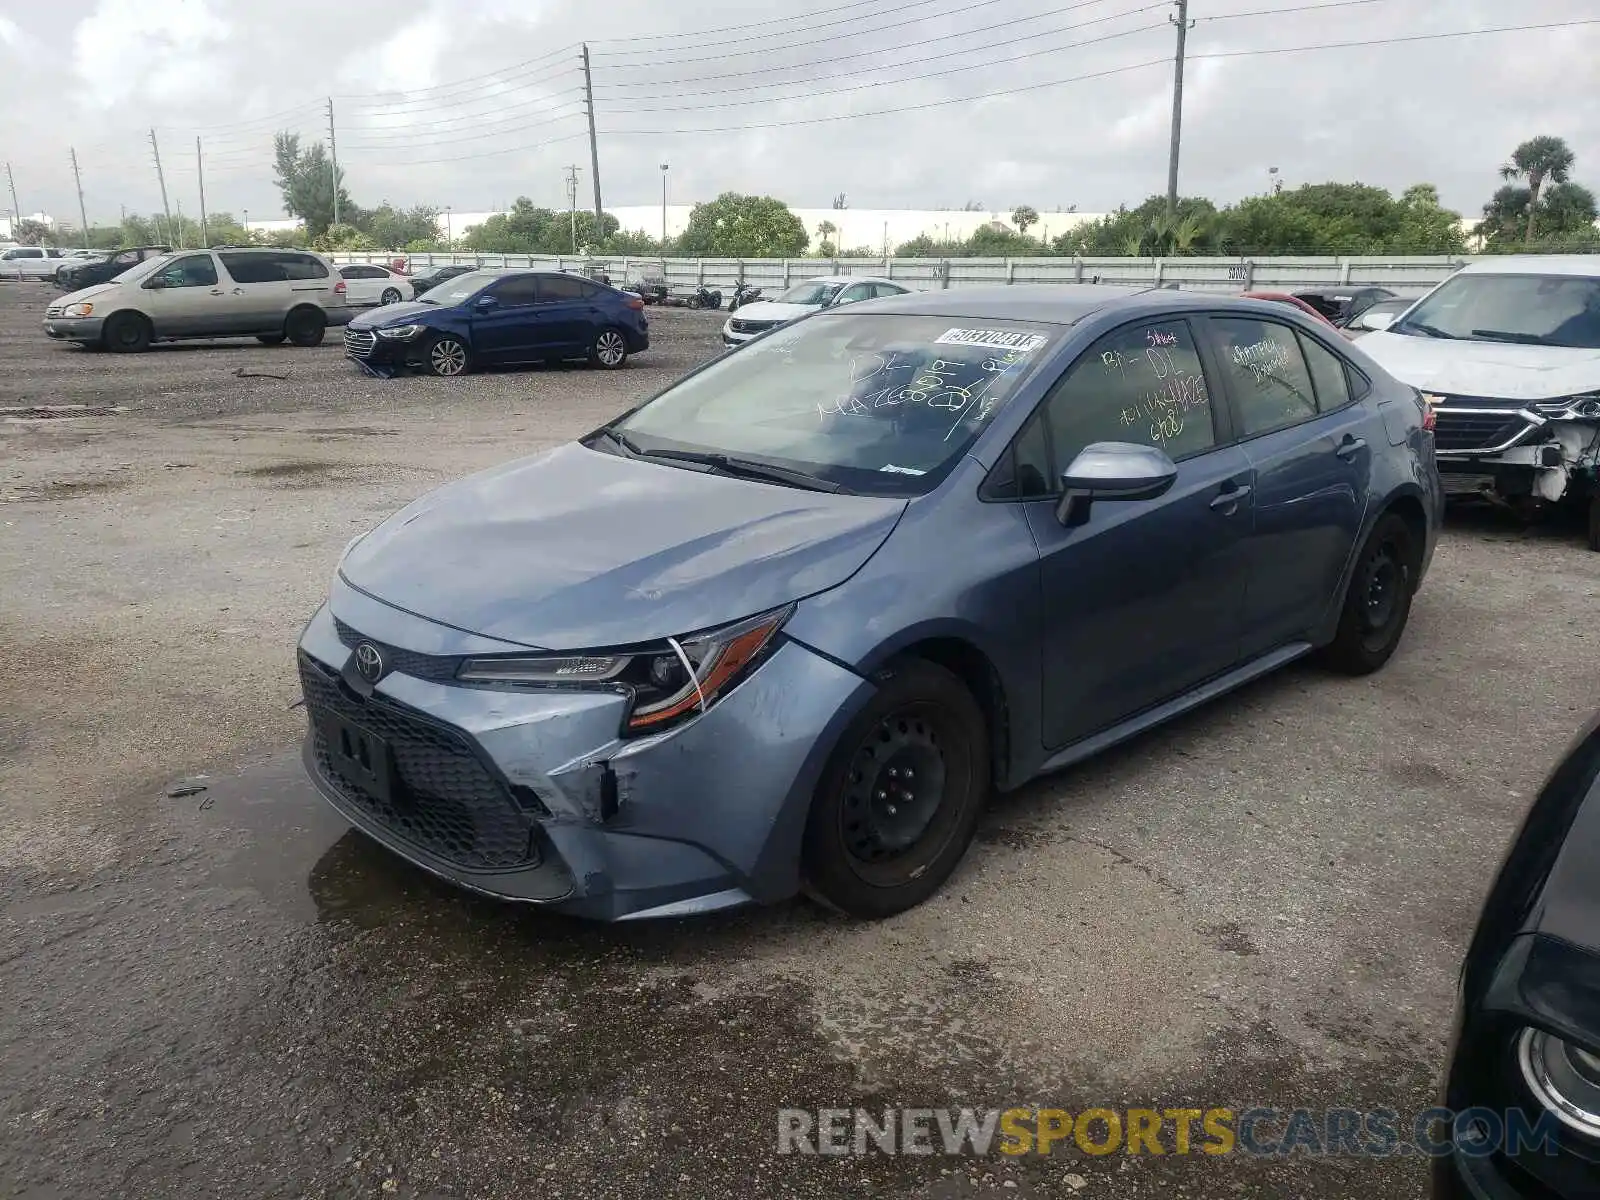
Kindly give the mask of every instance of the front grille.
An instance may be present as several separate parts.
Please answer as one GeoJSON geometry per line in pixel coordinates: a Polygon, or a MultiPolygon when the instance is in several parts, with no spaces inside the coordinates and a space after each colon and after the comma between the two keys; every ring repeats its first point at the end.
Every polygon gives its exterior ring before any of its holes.
{"type": "Polygon", "coordinates": [[[313,731],[313,749],[318,772],[345,799],[404,840],[450,862],[472,869],[508,869],[538,862],[533,819],[484,765],[465,736],[378,698],[360,698],[335,675],[302,653],[299,657],[300,676],[313,731]],[[395,780],[388,800],[373,795],[342,775],[328,751],[317,717],[327,711],[368,729],[387,743],[393,758],[395,780]]]}
{"type": "Polygon", "coordinates": [[[375,345],[376,337],[371,331],[354,329],[346,327],[344,334],[344,340],[347,353],[363,359],[371,355],[375,345]]]}
{"type": "Polygon", "coordinates": [[[367,641],[379,649],[389,670],[417,678],[438,682],[448,682],[454,679],[461,661],[459,657],[430,655],[397,647],[364,636],[336,617],[334,622],[337,635],[345,646],[352,649],[362,641],[367,641]]]}
{"type": "Polygon", "coordinates": [[[731,322],[732,331],[740,333],[753,334],[761,333],[782,322],[775,321],[745,320],[734,318],[731,322]]]}
{"type": "Polygon", "coordinates": [[[1439,451],[1467,451],[1502,446],[1530,427],[1531,423],[1523,417],[1502,412],[1474,412],[1456,409],[1448,411],[1436,411],[1435,445],[1439,451]]]}

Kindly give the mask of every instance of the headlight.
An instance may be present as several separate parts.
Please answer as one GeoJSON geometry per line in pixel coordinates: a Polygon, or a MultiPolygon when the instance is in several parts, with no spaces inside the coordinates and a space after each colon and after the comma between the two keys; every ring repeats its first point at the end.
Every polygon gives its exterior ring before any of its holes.
{"type": "Polygon", "coordinates": [[[634,734],[656,732],[705,709],[742,678],[762,656],[792,611],[791,606],[683,639],[668,639],[665,645],[619,653],[511,656],[467,659],[456,672],[461,682],[537,687],[595,687],[627,693],[631,698],[623,732],[634,734]]]}
{"type": "Polygon", "coordinates": [[[416,336],[423,331],[423,326],[415,324],[401,326],[380,328],[375,331],[378,337],[390,339],[408,339],[416,336]]]}
{"type": "Polygon", "coordinates": [[[69,317],[86,317],[91,315],[94,307],[91,302],[79,302],[68,305],[63,311],[63,315],[69,317]]]}
{"type": "Polygon", "coordinates": [[[1544,1031],[1525,1027],[1517,1040],[1517,1059],[1525,1084],[1536,1099],[1566,1125],[1591,1138],[1600,1139],[1600,1058],[1544,1031]]]}
{"type": "Polygon", "coordinates": [[[1542,415],[1569,418],[1592,419],[1600,418],[1600,392],[1592,392],[1562,398],[1556,400],[1539,402],[1531,406],[1542,415]]]}

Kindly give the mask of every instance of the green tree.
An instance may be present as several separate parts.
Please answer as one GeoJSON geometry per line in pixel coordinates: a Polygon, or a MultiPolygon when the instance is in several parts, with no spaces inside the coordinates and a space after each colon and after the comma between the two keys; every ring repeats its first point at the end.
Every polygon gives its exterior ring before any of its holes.
{"type": "Polygon", "coordinates": [[[773,198],[726,192],[711,202],[694,205],[686,231],[678,243],[682,252],[691,256],[746,258],[779,258],[798,257],[804,254],[810,239],[803,224],[782,202],[773,198]]]}
{"type": "Polygon", "coordinates": [[[13,223],[12,238],[21,245],[43,245],[50,240],[50,229],[45,223],[24,218],[13,223]]]}
{"type": "Polygon", "coordinates": [[[1033,207],[1024,205],[1016,208],[1012,214],[1012,222],[1020,233],[1026,235],[1028,229],[1039,221],[1039,214],[1033,207]]]}
{"type": "Polygon", "coordinates": [[[394,208],[387,200],[374,209],[360,212],[347,220],[348,224],[354,225],[370,238],[377,248],[395,250],[420,242],[433,246],[442,246],[443,240],[438,227],[439,210],[432,206],[420,205],[404,210],[394,208]]]}
{"type": "Polygon", "coordinates": [[[351,222],[357,218],[357,210],[343,186],[343,171],[338,172],[337,181],[332,164],[321,141],[302,149],[298,133],[280,132],[274,138],[274,181],[282,196],[285,213],[300,218],[312,240],[323,234],[333,222],[336,190],[341,218],[351,222]]]}
{"type": "Polygon", "coordinates": [[[1595,226],[1600,214],[1594,192],[1576,182],[1568,181],[1555,184],[1544,192],[1539,205],[1539,218],[1548,235],[1565,247],[1593,246],[1600,236],[1595,226]]]}
{"type": "Polygon", "coordinates": [[[1501,168],[1501,176],[1507,180],[1524,180],[1530,193],[1525,234],[1526,243],[1533,243],[1541,190],[1546,182],[1561,184],[1567,183],[1576,156],[1564,140],[1558,137],[1543,135],[1524,141],[1513,152],[1510,161],[1501,168]]]}
{"type": "Polygon", "coordinates": [[[508,212],[493,215],[480,225],[472,227],[460,240],[466,248],[480,252],[567,255],[574,253],[574,240],[580,251],[605,252],[609,242],[619,232],[619,221],[609,213],[603,214],[603,223],[597,233],[593,212],[568,213],[535,206],[529,197],[519,197],[508,212]]]}
{"type": "Polygon", "coordinates": [[[820,240],[815,253],[817,257],[826,258],[836,257],[837,248],[832,236],[837,233],[837,226],[831,221],[826,220],[818,224],[817,233],[820,240]]]}
{"type": "Polygon", "coordinates": [[[330,226],[320,235],[312,239],[312,249],[325,253],[336,251],[370,251],[396,248],[383,246],[368,234],[350,224],[341,223],[330,226]]]}

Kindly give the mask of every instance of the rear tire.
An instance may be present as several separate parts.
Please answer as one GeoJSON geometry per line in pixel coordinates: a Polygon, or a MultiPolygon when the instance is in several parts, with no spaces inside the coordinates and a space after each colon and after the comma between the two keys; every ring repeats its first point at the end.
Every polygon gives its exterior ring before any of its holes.
{"type": "Polygon", "coordinates": [[[270,346],[282,344],[286,339],[286,335],[282,333],[276,333],[272,334],[267,334],[257,335],[257,339],[261,344],[270,346]]]}
{"type": "Polygon", "coordinates": [[[1395,513],[1386,513],[1377,521],[1358,557],[1334,639],[1320,654],[1324,663],[1336,672],[1356,676],[1371,674],[1390,659],[1404,632],[1418,581],[1420,550],[1410,526],[1395,513]]]}
{"type": "Polygon", "coordinates": [[[401,302],[402,297],[400,292],[396,289],[392,288],[388,288],[383,291],[380,297],[380,305],[391,305],[401,302]]]}
{"type": "Polygon", "coordinates": [[[989,732],[981,709],[959,679],[943,668],[919,659],[905,659],[890,669],[877,694],[848,726],[825,767],[809,813],[802,854],[803,890],[823,903],[856,918],[881,919],[914,908],[938,890],[954,870],[971,843],[990,784],[989,732]]]}
{"type": "Polygon", "coordinates": [[[326,316],[318,309],[300,308],[291,312],[285,320],[285,335],[290,342],[297,347],[310,348],[318,346],[322,343],[326,329],[326,316]]]}
{"type": "Polygon", "coordinates": [[[626,364],[628,353],[626,340],[621,331],[608,326],[597,334],[588,356],[591,364],[601,369],[610,370],[620,369],[626,364]]]}
{"type": "Polygon", "coordinates": [[[456,377],[466,374],[471,368],[471,352],[465,342],[453,335],[441,334],[433,339],[424,350],[423,359],[425,367],[431,374],[441,377],[456,377]]]}
{"type": "Polygon", "coordinates": [[[148,320],[138,313],[116,313],[106,321],[102,334],[102,343],[107,350],[119,353],[136,353],[148,350],[152,339],[152,331],[148,320]]]}
{"type": "Polygon", "coordinates": [[[1591,498],[1588,508],[1587,539],[1589,551],[1600,552],[1600,493],[1591,498]]]}

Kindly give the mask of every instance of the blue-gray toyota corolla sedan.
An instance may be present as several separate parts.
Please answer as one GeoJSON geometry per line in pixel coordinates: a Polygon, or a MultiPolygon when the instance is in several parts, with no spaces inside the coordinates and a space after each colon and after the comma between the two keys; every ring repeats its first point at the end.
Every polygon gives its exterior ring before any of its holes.
{"type": "Polygon", "coordinates": [[[809,893],[853,915],[881,917],[917,904],[942,885],[969,846],[985,797],[1084,757],[1313,651],[1337,671],[1372,672],[1394,652],[1432,553],[1442,505],[1428,407],[1351,344],[1279,304],[1107,287],[1016,287],[908,295],[829,310],[776,329],[707,365],[582,440],[457,481],[417,500],[347,547],[326,602],[303,631],[298,660],[310,722],[304,762],[317,787],[353,824],[415,864],[473,890],[605,919],[679,915],[809,893]]]}

